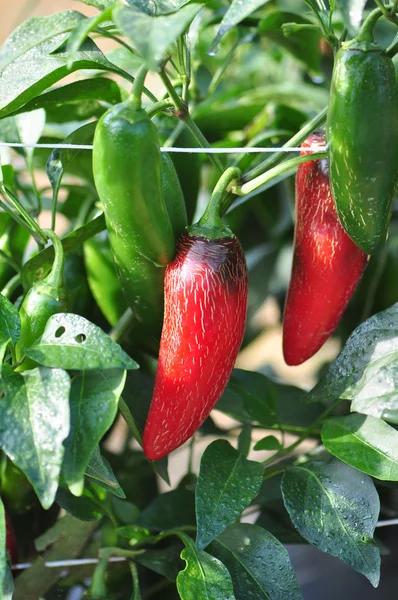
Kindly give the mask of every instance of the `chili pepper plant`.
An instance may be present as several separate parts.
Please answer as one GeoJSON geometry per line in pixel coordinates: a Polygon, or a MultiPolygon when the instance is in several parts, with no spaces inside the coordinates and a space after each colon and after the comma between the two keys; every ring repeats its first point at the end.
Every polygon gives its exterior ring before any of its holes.
{"type": "MultiPolygon", "coordinates": [[[[20,600],[90,598],[94,600],[296,600],[313,597],[297,560],[312,546],[316,556],[334,556],[337,571],[347,564],[376,600],[378,592],[381,565],[390,551],[394,557],[394,528],[397,522],[398,448],[398,93],[396,69],[398,2],[383,0],[84,0],[70,9],[22,21],[0,48],[0,533],[0,598],[20,600]]],[[[330,583],[321,578],[318,597],[324,597],[330,583]]]]}

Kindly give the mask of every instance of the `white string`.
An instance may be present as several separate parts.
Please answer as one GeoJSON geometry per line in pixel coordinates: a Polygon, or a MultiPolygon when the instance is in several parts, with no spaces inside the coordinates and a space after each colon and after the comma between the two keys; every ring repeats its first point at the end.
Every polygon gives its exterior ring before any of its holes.
{"type": "MultiPolygon", "coordinates": [[[[44,563],[44,566],[50,568],[55,568],[76,566],[87,565],[91,565],[98,564],[99,560],[98,558],[82,558],[78,559],[70,559],[54,561],[48,561],[44,563]]],[[[12,570],[24,570],[29,568],[33,566],[33,563],[18,563],[12,566],[12,570]]],[[[114,563],[123,562],[127,560],[125,557],[118,557],[110,557],[107,561],[114,563]]]]}
{"type": "MultiPolygon", "coordinates": [[[[162,152],[172,153],[227,154],[269,153],[274,153],[278,152],[285,153],[302,151],[302,148],[298,147],[289,148],[285,147],[248,147],[226,148],[198,148],[160,147],[162,152]]],[[[0,147],[23,148],[65,149],[93,150],[93,145],[67,144],[42,144],[38,143],[34,144],[24,143],[0,142],[0,147]]],[[[322,152],[327,150],[327,146],[313,146],[305,148],[306,152],[322,152]]]]}
{"type": "MultiPolygon", "coordinates": [[[[48,561],[44,563],[44,567],[52,568],[69,567],[87,565],[93,565],[98,564],[99,560],[98,558],[80,558],[78,559],[70,559],[54,561],[48,561]]],[[[398,519],[388,519],[390,520],[378,521],[376,525],[377,528],[381,527],[398,525],[398,519]]],[[[12,565],[12,570],[24,570],[32,567],[32,563],[19,563],[12,565]]],[[[128,558],[115,556],[109,558],[108,561],[112,563],[124,562],[128,558]]]]}

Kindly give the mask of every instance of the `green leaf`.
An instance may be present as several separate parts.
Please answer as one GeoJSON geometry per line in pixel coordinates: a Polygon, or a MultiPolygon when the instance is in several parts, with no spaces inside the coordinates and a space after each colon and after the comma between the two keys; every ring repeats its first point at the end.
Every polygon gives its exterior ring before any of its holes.
{"type": "Polygon", "coordinates": [[[196,490],[197,537],[196,544],[199,549],[203,549],[247,508],[261,487],[264,469],[262,464],[253,461],[249,461],[225,440],[217,440],[208,446],[202,456],[200,470],[196,490]]]}
{"type": "Polygon", "coordinates": [[[77,497],[68,490],[60,487],[57,492],[55,500],[59,505],[62,508],[71,515],[83,521],[94,521],[99,519],[104,516],[105,512],[96,500],[91,491],[85,488],[83,494],[79,497],[77,497]]]}
{"type": "Polygon", "coordinates": [[[102,456],[99,447],[97,446],[86,468],[85,473],[86,477],[94,483],[118,497],[124,499],[126,497],[115,476],[109,463],[106,458],[102,456]]]}
{"type": "Polygon", "coordinates": [[[78,0],[81,2],[87,5],[93,6],[99,10],[104,10],[109,7],[115,4],[115,0],[78,0]]]}
{"type": "Polygon", "coordinates": [[[328,370],[315,387],[306,395],[305,402],[314,402],[337,398],[354,399],[359,395],[362,401],[367,398],[388,398],[389,394],[395,395],[396,367],[398,359],[398,302],[388,309],[373,316],[358,327],[349,338],[345,346],[328,370]]]}
{"type": "Polygon", "coordinates": [[[113,5],[102,12],[102,13],[93,17],[87,18],[81,21],[76,25],[68,39],[66,47],[68,58],[68,68],[71,68],[79,50],[89,34],[94,30],[102,23],[112,18],[113,5]]]}
{"type": "MultiPolygon", "coordinates": [[[[50,272],[54,259],[54,247],[52,245],[43,250],[24,264],[22,270],[22,280],[24,288],[27,290],[37,281],[42,279],[50,272]]],[[[61,240],[65,255],[79,251],[84,241],[106,229],[105,219],[103,213],[82,227],[76,229],[61,240]]]]}
{"type": "Polygon", "coordinates": [[[337,460],[327,462],[315,462],[287,468],[282,480],[282,492],[285,504],[294,525],[305,539],[319,549],[341,559],[357,571],[367,577],[374,587],[378,585],[380,573],[380,557],[378,548],[373,540],[373,536],[380,508],[378,495],[371,478],[337,460]]]}
{"type": "MultiPolygon", "coordinates": [[[[127,0],[128,4],[136,8],[142,12],[148,15],[153,16],[166,15],[175,12],[193,0],[127,0]]],[[[209,0],[202,0],[202,4],[209,0]]]]}
{"type": "MultiPolygon", "coordinates": [[[[123,393],[123,398],[125,406],[123,406],[123,402],[120,403],[120,410],[129,428],[140,445],[142,446],[142,437],[153,394],[154,384],[154,378],[150,376],[143,371],[139,370],[135,371],[128,371],[127,375],[126,384],[123,393]]],[[[167,456],[160,460],[150,462],[155,470],[166,483],[170,484],[168,472],[168,458],[167,456]]]]}
{"type": "Polygon", "coordinates": [[[343,18],[345,28],[346,28],[351,36],[355,36],[359,31],[366,3],[366,0],[336,0],[336,6],[339,8],[343,18]]]}
{"type": "Polygon", "coordinates": [[[61,313],[52,316],[48,321],[42,336],[33,345],[26,349],[27,356],[37,362],[46,366],[57,367],[61,366],[68,370],[115,369],[135,369],[139,366],[124,352],[120,346],[98,327],[81,316],[67,313],[61,313]]]}
{"type": "Polygon", "coordinates": [[[181,558],[186,562],[186,566],[184,570],[180,571],[177,577],[177,589],[180,596],[181,600],[235,600],[231,578],[226,567],[217,559],[202,551],[198,551],[192,541],[188,536],[184,536],[184,543],[186,547],[181,554],[181,558]]]}
{"type": "Polygon", "coordinates": [[[238,450],[246,459],[250,451],[251,444],[252,438],[252,425],[244,425],[239,435],[238,440],[238,450]]]}
{"type": "Polygon", "coordinates": [[[44,508],[49,508],[54,500],[58,486],[58,482],[64,451],[63,443],[69,432],[69,398],[70,382],[68,374],[60,369],[37,368],[20,374],[4,375],[0,381],[0,447],[23,472],[32,484],[44,508]]]}
{"type": "Polygon", "coordinates": [[[128,6],[120,6],[114,10],[114,20],[123,33],[129,38],[134,46],[139,52],[149,69],[156,71],[160,64],[165,57],[168,51],[180,35],[187,29],[194,18],[202,8],[202,5],[195,4],[191,4],[181,8],[178,12],[165,16],[152,17],[138,10],[128,6]]]}
{"type": "Polygon", "coordinates": [[[273,535],[258,526],[245,523],[238,523],[228,527],[221,535],[214,540],[211,546],[211,552],[227,567],[232,578],[236,600],[301,600],[302,596],[287,550],[273,535]]]}
{"type": "Polygon", "coordinates": [[[32,566],[21,573],[15,580],[15,600],[19,598],[25,600],[37,600],[47,595],[46,592],[52,588],[62,576],[65,568],[62,566],[58,568],[48,568],[46,562],[61,560],[65,560],[65,557],[72,559],[80,555],[94,531],[98,526],[98,522],[84,522],[69,515],[58,520],[46,534],[51,534],[53,541],[52,545],[45,553],[34,560],[32,566]]]}
{"type": "MultiPolygon", "coordinates": [[[[277,396],[277,390],[274,382],[260,373],[235,369],[228,384],[227,389],[238,395],[242,399],[245,412],[249,415],[251,419],[260,423],[266,426],[272,426],[278,423],[277,408],[276,404],[277,396]]],[[[220,407],[218,402],[217,409],[220,407]]]]}
{"type": "Polygon", "coordinates": [[[348,416],[331,418],[326,421],[322,429],[322,441],[328,451],[347,464],[375,478],[387,481],[398,481],[398,432],[383,421],[373,417],[353,414],[348,416]]]}
{"type": "MultiPolygon", "coordinates": [[[[53,205],[57,203],[59,191],[63,176],[66,169],[70,162],[81,154],[89,154],[91,163],[91,151],[83,150],[76,148],[63,148],[61,149],[55,148],[51,153],[47,161],[46,170],[53,192],[53,205]]],[[[88,144],[92,142],[96,126],[96,122],[91,122],[74,131],[65,139],[63,143],[68,144],[75,144],[79,145],[88,144]]]]}
{"type": "Polygon", "coordinates": [[[211,46],[210,52],[215,52],[220,41],[224,35],[230,31],[230,30],[255,11],[269,2],[271,0],[247,0],[243,3],[242,0],[233,0],[229,8],[223,18],[217,34],[211,46]]]}
{"type": "Polygon", "coordinates": [[[388,366],[374,369],[374,374],[370,375],[365,385],[354,398],[351,404],[351,411],[356,412],[383,419],[392,423],[398,424],[398,364],[392,364],[388,366]]]}
{"type": "Polygon", "coordinates": [[[269,451],[274,450],[278,450],[282,447],[279,441],[275,436],[270,435],[263,438],[256,443],[253,449],[257,451],[262,450],[267,450],[269,451]]]}
{"type": "Polygon", "coordinates": [[[137,524],[141,526],[152,530],[161,531],[178,528],[189,525],[195,526],[195,501],[194,494],[184,489],[177,489],[157,496],[141,514],[137,520],[137,524]]]}
{"type": "Polygon", "coordinates": [[[164,549],[156,550],[146,550],[144,554],[137,555],[134,560],[138,563],[166,578],[170,581],[175,581],[179,572],[183,566],[180,556],[182,549],[181,544],[175,544],[164,549]]]}
{"type": "Polygon", "coordinates": [[[13,345],[15,345],[20,337],[21,325],[18,311],[9,300],[0,294],[0,343],[10,340],[13,345]]]}
{"type": "Polygon", "coordinates": [[[14,581],[11,569],[8,565],[6,565],[5,574],[4,581],[3,579],[2,599],[5,600],[11,600],[14,596],[14,581]]]}
{"type": "MultiPolygon", "coordinates": [[[[4,591],[5,587],[9,584],[8,577],[7,568],[8,570],[7,563],[6,540],[6,520],[4,507],[3,503],[0,498],[0,584],[1,598],[4,598],[4,591]]],[[[11,599],[12,595],[8,597],[11,599]]]]}
{"type": "Polygon", "coordinates": [[[0,51],[0,71],[2,72],[20,58],[34,50],[36,46],[48,41],[57,36],[71,31],[85,17],[80,13],[73,10],[65,10],[48,16],[28,19],[19,26],[15,30],[3,45],[0,51]]]}
{"type": "Polygon", "coordinates": [[[63,112],[67,111],[67,121],[73,120],[78,121],[101,116],[106,109],[101,103],[112,105],[120,102],[121,98],[119,87],[115,81],[102,77],[98,77],[94,79],[85,79],[73,82],[69,84],[55,88],[36,97],[18,109],[13,115],[21,113],[30,112],[43,107],[46,111],[46,118],[47,122],[53,122],[55,114],[57,123],[63,122],[62,117],[63,112]],[[69,112],[73,109],[73,113],[69,112]]]}
{"type": "Polygon", "coordinates": [[[306,427],[317,419],[322,411],[322,407],[300,404],[303,394],[302,390],[293,386],[278,383],[260,373],[238,369],[234,369],[231,378],[223,395],[217,404],[217,409],[243,422],[256,421],[267,427],[279,426],[296,427],[306,427]]]}
{"type": "Polygon", "coordinates": [[[90,38],[86,40],[77,54],[70,70],[67,64],[68,56],[63,45],[67,38],[67,34],[61,34],[41,43],[16,59],[3,70],[0,80],[0,119],[16,111],[49,87],[74,71],[82,69],[109,71],[121,75],[125,75],[122,71],[108,61],[96,45],[90,38]]]}
{"type": "Polygon", "coordinates": [[[64,444],[65,452],[62,473],[66,483],[72,485],[81,482],[84,486],[84,472],[96,447],[106,432],[111,427],[117,413],[118,402],[124,386],[126,377],[126,372],[122,370],[102,370],[84,371],[72,381],[70,397],[71,425],[70,433],[64,444]]]}

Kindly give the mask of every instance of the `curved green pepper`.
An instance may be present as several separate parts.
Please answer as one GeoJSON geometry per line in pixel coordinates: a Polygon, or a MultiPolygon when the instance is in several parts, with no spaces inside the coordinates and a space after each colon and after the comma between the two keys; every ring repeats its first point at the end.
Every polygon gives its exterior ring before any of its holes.
{"type": "Polygon", "coordinates": [[[107,234],[107,232],[102,232],[84,242],[84,259],[86,268],[88,285],[97,304],[107,321],[113,326],[117,323],[127,308],[127,304],[124,297],[121,293],[121,289],[107,234]]]}
{"type": "MultiPolygon", "coordinates": [[[[201,171],[201,167],[202,163],[200,154],[196,153],[173,153],[171,157],[175,167],[180,183],[185,201],[188,223],[191,224],[195,215],[200,187],[201,171]]],[[[188,129],[185,127],[175,141],[175,146],[185,148],[198,147],[198,144],[188,129]]]]}
{"type": "Polygon", "coordinates": [[[398,180],[398,89],[395,69],[391,59],[382,48],[373,41],[373,34],[370,29],[375,23],[365,24],[358,38],[342,45],[336,56],[333,73],[327,122],[327,139],[329,146],[330,175],[332,191],[340,221],[353,241],[367,254],[373,254],[385,241],[387,236],[394,194],[398,180]]]}
{"type": "Polygon", "coordinates": [[[168,153],[162,153],[162,183],[165,202],[167,210],[176,240],[182,235],[188,223],[186,207],[183,193],[177,172],[176,171],[173,161],[168,153]]]}
{"type": "Polygon", "coordinates": [[[111,246],[122,287],[128,302],[138,320],[148,325],[155,335],[160,335],[163,317],[163,286],[164,266],[173,259],[175,252],[174,235],[163,197],[162,184],[162,166],[160,149],[156,128],[133,97],[111,108],[99,121],[95,133],[93,155],[93,169],[96,187],[104,209],[111,246]]]}
{"type": "MultiPolygon", "coordinates": [[[[53,315],[60,312],[65,312],[66,308],[66,293],[64,287],[64,266],[65,262],[62,244],[57,235],[52,230],[44,230],[53,243],[55,254],[54,262],[49,275],[42,280],[35,283],[27,293],[22,303],[19,311],[21,322],[21,335],[15,349],[17,361],[21,360],[25,353],[25,349],[32,345],[42,334],[49,318],[53,315]]],[[[26,370],[35,367],[37,363],[26,357],[18,370],[26,370]]]]}
{"type": "Polygon", "coordinates": [[[90,309],[92,300],[86,274],[83,257],[83,253],[80,250],[75,252],[70,252],[65,255],[64,276],[64,285],[66,292],[66,298],[67,312],[78,314],[90,318],[90,309]]]}

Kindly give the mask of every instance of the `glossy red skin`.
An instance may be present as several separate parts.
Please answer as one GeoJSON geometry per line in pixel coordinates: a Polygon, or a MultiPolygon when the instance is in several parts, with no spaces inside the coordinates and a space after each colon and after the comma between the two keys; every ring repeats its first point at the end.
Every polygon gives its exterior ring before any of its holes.
{"type": "Polygon", "coordinates": [[[158,365],[152,401],[143,437],[143,446],[146,456],[152,460],[160,459],[184,443],[203,423],[222,394],[229,379],[242,341],[245,326],[248,288],[246,260],[239,242],[236,238],[220,238],[212,240],[202,237],[185,234],[179,239],[176,258],[167,266],[165,280],[165,310],[158,365]]]}
{"type": "MultiPolygon", "coordinates": [[[[283,321],[283,351],[285,360],[288,365],[299,365],[315,354],[335,330],[352,295],[367,263],[368,256],[355,245],[346,233],[339,221],[330,189],[328,171],[328,163],[325,159],[311,161],[301,164],[298,169],[296,179],[296,219],[292,273],[285,306],[283,321]]],[[[302,155],[309,153],[305,150],[310,146],[325,146],[324,136],[313,134],[302,145],[302,155]]]]}
{"type": "Polygon", "coordinates": [[[17,546],[14,531],[7,515],[5,516],[6,522],[6,547],[9,553],[11,560],[12,564],[15,564],[17,561],[17,546]]]}

